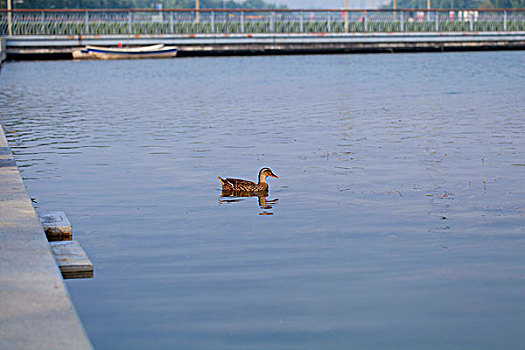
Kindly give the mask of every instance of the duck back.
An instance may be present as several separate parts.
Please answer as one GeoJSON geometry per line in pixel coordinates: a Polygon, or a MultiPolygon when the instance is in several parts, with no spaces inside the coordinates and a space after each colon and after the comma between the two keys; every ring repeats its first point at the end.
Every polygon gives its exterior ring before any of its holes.
{"type": "Polygon", "coordinates": [[[268,183],[260,183],[258,184],[254,182],[246,180],[241,179],[229,178],[223,179],[219,177],[223,190],[245,191],[250,192],[260,191],[264,191],[268,189],[268,183]]]}

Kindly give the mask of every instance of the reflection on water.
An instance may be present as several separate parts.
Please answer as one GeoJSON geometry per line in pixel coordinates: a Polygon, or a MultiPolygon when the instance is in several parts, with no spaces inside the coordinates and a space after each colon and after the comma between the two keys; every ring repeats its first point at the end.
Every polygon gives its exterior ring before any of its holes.
{"type": "Polygon", "coordinates": [[[525,118],[525,54],[517,52],[426,54],[248,57],[102,62],[26,62],[5,64],[0,75],[0,117],[29,193],[40,209],[67,211],[75,235],[95,265],[96,275],[92,280],[66,282],[79,314],[96,349],[421,349],[436,348],[475,349],[520,348],[524,345],[525,303],[525,118]],[[271,183],[270,194],[255,197],[217,193],[217,176],[230,173],[249,174],[267,164],[278,170],[279,180],[271,183]]]}
{"type": "Polygon", "coordinates": [[[256,192],[241,191],[227,190],[222,190],[221,198],[219,200],[219,204],[223,204],[238,203],[243,201],[247,198],[244,197],[258,197],[258,205],[261,210],[258,215],[271,215],[275,214],[271,210],[274,205],[278,204],[278,199],[268,199],[268,191],[256,192]]]}

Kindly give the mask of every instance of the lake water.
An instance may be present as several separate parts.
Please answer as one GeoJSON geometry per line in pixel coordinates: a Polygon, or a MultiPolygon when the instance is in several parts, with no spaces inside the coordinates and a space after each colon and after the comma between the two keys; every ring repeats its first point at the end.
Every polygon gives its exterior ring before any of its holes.
{"type": "Polygon", "coordinates": [[[66,281],[77,310],[96,349],[470,349],[521,348],[525,346],[525,57],[524,51],[429,54],[238,57],[132,61],[40,62],[7,63],[0,73],[0,117],[30,195],[35,198],[38,210],[64,210],[73,225],[73,233],[95,265],[94,279],[66,281]],[[260,168],[268,165],[280,178],[269,178],[269,198],[222,198],[217,176],[255,179],[260,168]]]}

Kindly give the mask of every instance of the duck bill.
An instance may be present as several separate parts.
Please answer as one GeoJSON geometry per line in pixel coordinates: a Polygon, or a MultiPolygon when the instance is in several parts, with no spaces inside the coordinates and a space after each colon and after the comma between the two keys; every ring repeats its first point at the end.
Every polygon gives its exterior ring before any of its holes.
{"type": "Polygon", "coordinates": [[[272,174],[267,175],[273,177],[275,178],[278,178],[278,176],[272,173],[272,174]]]}

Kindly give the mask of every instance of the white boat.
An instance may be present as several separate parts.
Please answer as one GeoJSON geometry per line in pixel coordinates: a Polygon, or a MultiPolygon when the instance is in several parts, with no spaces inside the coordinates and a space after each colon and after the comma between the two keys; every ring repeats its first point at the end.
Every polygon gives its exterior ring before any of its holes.
{"type": "Polygon", "coordinates": [[[119,47],[104,47],[88,45],[81,49],[75,49],[72,53],[74,59],[128,59],[151,58],[168,58],[175,57],[178,49],[174,46],[164,46],[164,44],[157,44],[155,45],[125,48],[119,47]]]}

